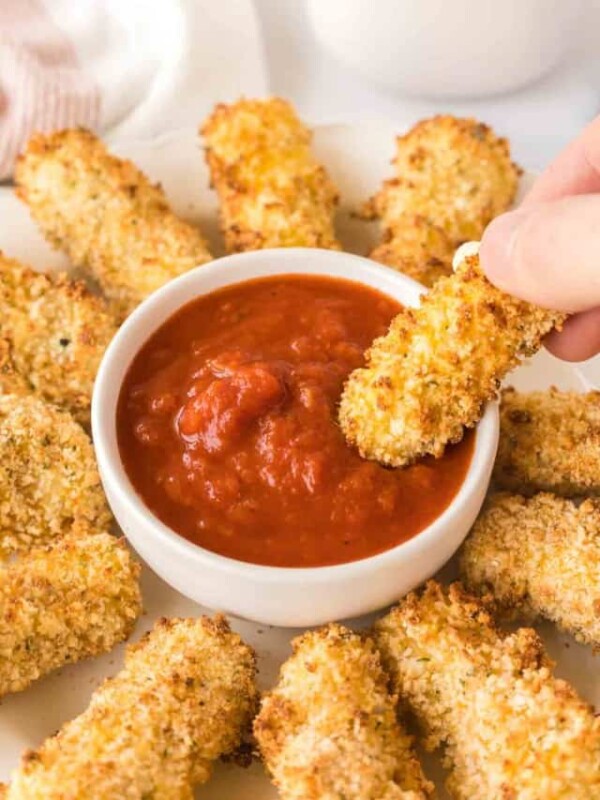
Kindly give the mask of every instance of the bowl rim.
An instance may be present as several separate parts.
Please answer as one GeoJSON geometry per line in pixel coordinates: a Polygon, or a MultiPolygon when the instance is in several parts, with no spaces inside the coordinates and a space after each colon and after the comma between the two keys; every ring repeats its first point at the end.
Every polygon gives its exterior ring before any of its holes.
{"type": "Polygon", "coordinates": [[[358,560],[316,567],[287,567],[258,564],[235,559],[209,550],[188,540],[161,521],[143,501],[129,480],[119,456],[115,422],[116,409],[123,378],[132,360],[151,333],[136,337],[139,329],[147,326],[149,317],[153,321],[151,327],[153,332],[182,307],[196,298],[227,286],[270,275],[303,274],[337,277],[367,285],[393,297],[404,305],[414,307],[427,288],[402,273],[358,255],[314,248],[273,248],[229,255],[196,267],[162,286],[142,302],[123,323],[110,343],[102,359],[95,382],[92,401],[92,433],[100,475],[110,497],[115,495],[138,526],[150,529],[158,543],[180,556],[225,573],[275,584],[297,579],[306,584],[329,582],[361,576],[420,555],[438,541],[450,526],[459,523],[463,508],[489,474],[496,452],[499,428],[498,402],[488,402],[480,421],[475,427],[475,439],[472,457],[464,480],[448,506],[428,525],[408,540],[381,552],[358,560]],[[123,360],[123,352],[129,353],[116,390],[112,377],[115,361],[123,360]],[[165,313],[164,307],[174,295],[184,293],[189,289],[188,297],[165,313]],[[221,279],[238,270],[249,273],[244,277],[226,281],[221,279]],[[217,283],[212,288],[201,289],[212,282],[217,283]],[[281,266],[273,268],[273,261],[281,266]]]}

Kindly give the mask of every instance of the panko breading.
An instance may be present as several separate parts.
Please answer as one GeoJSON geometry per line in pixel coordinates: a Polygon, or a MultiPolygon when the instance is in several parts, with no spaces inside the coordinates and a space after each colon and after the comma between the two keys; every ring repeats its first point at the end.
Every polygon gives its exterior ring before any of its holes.
{"type": "Polygon", "coordinates": [[[99,533],[81,538],[65,537],[55,545],[33,549],[24,557],[0,566],[0,695],[23,690],[37,679],[55,669],[108,651],[128,637],[141,611],[141,599],[138,581],[139,565],[133,561],[125,545],[109,534],[99,533]]]}
{"type": "Polygon", "coordinates": [[[65,275],[49,275],[39,273],[13,260],[6,258],[0,253],[0,332],[10,343],[14,368],[25,377],[33,390],[49,401],[71,412],[76,419],[84,424],[89,422],[92,390],[99,363],[106,348],[116,331],[115,319],[108,312],[102,299],[91,294],[82,283],[72,281],[65,275]]]}
{"type": "Polygon", "coordinates": [[[499,608],[512,614],[534,617],[539,615],[553,621],[583,642],[600,648],[600,501],[588,499],[578,506],[571,501],[549,494],[540,494],[528,499],[518,495],[501,492],[490,496],[463,547],[461,569],[467,588],[478,594],[491,593],[499,608]]]}
{"type": "Polygon", "coordinates": [[[0,555],[25,550],[35,544],[44,544],[64,534],[82,535],[106,528],[110,523],[111,517],[101,484],[92,444],[87,434],[70,415],[57,409],[36,396],[0,395],[0,555]]]}
{"type": "Polygon", "coordinates": [[[375,626],[376,640],[399,695],[406,701],[426,735],[426,745],[431,749],[444,745],[447,765],[451,768],[449,791],[458,800],[592,800],[600,796],[600,720],[565,681],[556,679],[540,639],[533,630],[522,628],[510,634],[499,631],[485,608],[456,584],[447,589],[431,581],[422,593],[412,593],[375,626]]]}
{"type": "Polygon", "coordinates": [[[35,752],[26,752],[6,794],[7,800],[68,800],[95,798],[111,800],[193,800],[193,785],[209,780],[212,761],[238,747],[245,728],[249,726],[256,702],[254,654],[222,619],[196,619],[162,620],[138,643],[128,647],[124,668],[96,690],[86,711],[66,725],[35,752]]]}
{"type": "Polygon", "coordinates": [[[337,624],[331,624],[318,631],[307,633],[293,641],[293,656],[283,665],[277,687],[265,697],[254,727],[262,755],[282,798],[292,800],[422,800],[430,795],[433,787],[425,779],[412,749],[411,739],[401,728],[396,718],[395,699],[387,690],[387,680],[373,643],[337,624]]]}
{"type": "Polygon", "coordinates": [[[315,159],[310,149],[311,133],[302,123],[289,103],[279,97],[262,100],[241,100],[231,105],[219,104],[200,130],[206,144],[206,158],[211,174],[211,181],[219,196],[221,224],[228,253],[274,247],[316,247],[339,250],[333,227],[334,210],[338,200],[337,192],[325,170],[315,159]]]}
{"type": "Polygon", "coordinates": [[[180,219],[170,209],[164,192],[159,185],[155,185],[132,163],[109,154],[103,143],[92,132],[82,129],[73,129],[53,133],[33,135],[17,163],[15,173],[18,195],[29,207],[32,216],[50,243],[66,252],[74,265],[87,271],[98,281],[118,317],[123,317],[152,292],[173,278],[211,259],[204,238],[196,228],[180,219]]]}
{"type": "Polygon", "coordinates": [[[427,454],[439,457],[447,444],[461,440],[465,428],[474,426],[480,419],[486,402],[496,397],[502,379],[522,358],[537,352],[543,336],[564,320],[564,314],[543,309],[509,296],[489,283],[482,273],[477,256],[467,256],[450,277],[441,279],[416,309],[404,309],[393,321],[387,334],[376,340],[366,355],[366,366],[352,373],[343,391],[340,409],[340,423],[349,442],[357,446],[362,456],[393,466],[404,466],[427,454]]]}
{"type": "Polygon", "coordinates": [[[367,204],[365,215],[381,217],[385,228],[393,229],[395,221],[405,214],[417,214],[441,228],[455,245],[467,240],[480,239],[484,229],[493,218],[507,209],[515,199],[520,173],[519,168],[511,161],[508,141],[495,135],[490,127],[474,119],[462,119],[447,115],[424,120],[417,124],[405,135],[398,137],[394,162],[396,177],[385,182],[379,193],[367,204]]]}
{"type": "Polygon", "coordinates": [[[547,491],[566,496],[600,493],[600,391],[581,394],[573,392],[562,392],[554,388],[522,394],[510,388],[503,391],[500,412],[501,421],[499,447],[494,470],[494,480],[498,487],[529,494],[538,491],[547,491]]]}
{"type": "Polygon", "coordinates": [[[13,356],[13,349],[10,341],[4,338],[0,338],[0,395],[8,394],[19,395],[25,395],[30,394],[33,390],[30,383],[26,379],[18,370],[15,364],[13,356]]]}
{"type": "Polygon", "coordinates": [[[382,242],[370,254],[370,258],[399,271],[428,287],[432,287],[441,277],[449,276],[452,272],[452,260],[455,248],[453,243],[440,228],[418,215],[404,214],[394,222],[393,228],[387,228],[384,232],[382,242]]]}

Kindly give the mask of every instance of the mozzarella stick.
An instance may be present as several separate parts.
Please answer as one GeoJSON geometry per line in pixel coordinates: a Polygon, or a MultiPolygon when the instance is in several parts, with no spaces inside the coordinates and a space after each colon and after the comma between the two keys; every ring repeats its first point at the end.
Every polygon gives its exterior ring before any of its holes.
{"type": "Polygon", "coordinates": [[[387,690],[387,680],[372,642],[337,624],[331,624],[319,631],[307,633],[293,641],[293,655],[282,667],[278,686],[264,698],[254,729],[264,761],[283,800],[321,800],[325,798],[343,798],[347,800],[422,800],[430,796],[433,787],[425,779],[412,749],[411,739],[401,728],[396,718],[395,699],[387,690]]]}
{"type": "Polygon", "coordinates": [[[57,409],[35,396],[0,395],[0,557],[26,550],[33,545],[47,543],[67,533],[80,536],[106,528],[112,519],[101,484],[91,439],[70,415],[57,409]]]}
{"type": "Polygon", "coordinates": [[[99,798],[109,800],[193,800],[193,786],[209,780],[212,762],[239,746],[242,734],[250,723],[256,700],[254,654],[222,619],[162,619],[139,643],[128,648],[123,669],[95,692],[87,709],[34,752],[26,752],[6,793],[6,800],[65,800],[69,798],[99,798]]]}
{"type": "Polygon", "coordinates": [[[123,543],[105,532],[80,538],[66,537],[53,546],[36,548],[20,559],[3,564],[0,570],[0,695],[23,690],[34,681],[59,667],[106,652],[128,637],[142,608],[138,582],[139,566],[132,559],[123,543]]]}
{"type": "Polygon", "coordinates": [[[396,467],[407,465],[428,454],[439,457],[447,445],[462,439],[465,428],[473,427],[481,417],[486,403],[496,397],[501,379],[524,358],[539,350],[542,337],[552,329],[561,325],[566,315],[540,308],[509,296],[490,284],[481,272],[478,256],[465,256],[452,276],[440,280],[416,309],[404,309],[393,321],[387,334],[376,340],[366,355],[366,366],[352,373],[343,391],[340,408],[340,422],[348,441],[359,449],[362,456],[396,467]]]}
{"type": "Polygon", "coordinates": [[[102,355],[116,331],[116,323],[102,299],[91,294],[81,282],[72,281],[65,275],[42,274],[3,256],[0,251],[0,313],[2,334],[10,344],[14,368],[37,394],[60,407],[71,412],[76,419],[84,424],[89,423],[92,389],[102,355]]]}
{"type": "Polygon", "coordinates": [[[421,216],[408,214],[403,214],[394,220],[393,225],[390,220],[383,233],[382,242],[369,254],[371,259],[393,268],[428,287],[432,287],[440,278],[450,275],[452,271],[452,263],[455,247],[453,242],[446,235],[444,231],[421,216]]]}
{"type": "Polygon", "coordinates": [[[539,637],[533,630],[522,628],[511,634],[499,631],[483,606],[456,584],[447,589],[432,581],[421,593],[411,593],[391,613],[376,623],[375,637],[397,692],[405,700],[425,733],[425,744],[432,750],[444,744],[446,765],[452,770],[447,785],[454,800],[487,800],[505,798],[524,800],[590,800],[600,796],[600,720],[565,681],[556,679],[539,637]]]}
{"type": "Polygon", "coordinates": [[[333,219],[338,198],[336,190],[323,166],[318,163],[311,152],[311,132],[301,123],[290,103],[278,98],[263,100],[241,100],[231,105],[219,104],[200,130],[206,144],[206,158],[211,174],[211,181],[219,196],[221,225],[228,253],[274,247],[313,247],[341,249],[334,232],[333,219]]]}
{"type": "Polygon", "coordinates": [[[132,163],[109,154],[103,143],[92,132],[82,129],[74,129],[34,135],[17,161],[15,176],[18,196],[28,205],[31,215],[51,244],[65,251],[75,266],[89,273],[97,280],[118,316],[123,317],[152,292],[173,278],[210,259],[204,238],[196,228],[178,218],[170,208],[160,185],[155,185],[132,163]]]}
{"type": "Polygon", "coordinates": [[[528,499],[515,494],[497,493],[489,498],[463,547],[461,559],[461,569],[467,588],[478,594],[491,593],[502,611],[511,615],[540,616],[551,620],[583,642],[600,648],[600,501],[587,500],[578,506],[571,501],[551,494],[538,494],[528,499]]]}
{"type": "Polygon", "coordinates": [[[562,392],[554,388],[522,394],[510,388],[503,391],[500,412],[501,425],[498,451],[494,471],[494,481],[499,488],[530,494],[539,491],[547,491],[566,496],[600,493],[600,391],[581,394],[573,392],[562,392]]]}
{"type": "Polygon", "coordinates": [[[514,200],[521,171],[511,160],[509,143],[506,139],[498,137],[490,127],[472,118],[457,118],[450,115],[439,115],[419,121],[408,133],[397,138],[394,164],[396,176],[384,183],[382,189],[367,204],[363,212],[366,217],[381,217],[385,229],[393,230],[397,221],[405,214],[418,215],[440,228],[455,246],[467,240],[480,239],[484,229],[493,218],[507,209],[514,200]]]}

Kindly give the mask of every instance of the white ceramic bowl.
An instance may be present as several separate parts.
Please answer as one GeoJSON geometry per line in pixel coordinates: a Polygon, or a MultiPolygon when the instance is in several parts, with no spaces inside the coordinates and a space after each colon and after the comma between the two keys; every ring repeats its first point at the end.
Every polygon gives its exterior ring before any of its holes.
{"type": "Polygon", "coordinates": [[[167,284],[142,303],[122,326],[106,352],[97,377],[92,404],[92,427],[99,467],[107,497],[118,522],[133,547],[158,575],[181,593],[203,605],[264,623],[282,626],[306,626],[360,615],[386,606],[435,573],[449,559],[463,541],[479,510],[488,484],[497,446],[498,412],[496,404],[490,404],[477,428],[473,458],[465,480],[451,504],[434,522],[409,541],[373,557],[340,565],[315,568],[285,568],[256,565],[227,558],[190,543],[156,518],[134,491],[121,463],[116,436],[116,409],[121,383],[134,356],[150,335],[182,306],[194,298],[233,283],[263,276],[294,273],[337,276],[361,282],[393,297],[408,307],[418,305],[423,287],[405,276],[362,257],[331,251],[307,249],[261,250],[222,258],[192,271],[167,284]]]}
{"type": "Polygon", "coordinates": [[[537,79],[558,64],[568,50],[576,48],[587,10],[581,0],[499,0],[484,2],[477,0],[375,0],[306,0],[308,17],[319,43],[340,62],[379,84],[407,93],[440,98],[481,96],[514,90],[537,79]]]}

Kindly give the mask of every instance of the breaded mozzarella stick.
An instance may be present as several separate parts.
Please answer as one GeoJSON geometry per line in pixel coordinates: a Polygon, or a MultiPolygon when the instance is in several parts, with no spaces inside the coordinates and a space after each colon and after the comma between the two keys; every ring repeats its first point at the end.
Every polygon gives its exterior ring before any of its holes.
{"type": "Polygon", "coordinates": [[[491,592],[500,609],[513,614],[533,617],[542,616],[554,622],[583,642],[600,648],[600,501],[587,500],[578,506],[571,501],[549,494],[538,494],[528,499],[515,494],[497,493],[489,498],[463,547],[461,569],[467,588],[480,595],[491,592]]]}
{"type": "Polygon", "coordinates": [[[105,529],[112,519],[101,484],[92,443],[88,435],[70,415],[48,404],[36,396],[0,395],[0,556],[26,550],[34,545],[47,543],[65,534],[83,535],[105,529]]]}
{"type": "Polygon", "coordinates": [[[65,251],[75,266],[87,271],[97,280],[118,316],[123,317],[152,292],[173,278],[210,259],[204,238],[196,228],[180,219],[171,211],[161,186],[153,184],[133,163],[113,156],[93,133],[82,128],[34,135],[18,160],[15,172],[18,196],[26,202],[33,217],[50,243],[65,251]]]}
{"type": "Polygon", "coordinates": [[[362,215],[368,218],[381,218],[383,242],[371,252],[370,257],[404,273],[431,288],[439,278],[450,274],[454,249],[466,239],[480,239],[485,227],[493,217],[506,210],[514,200],[520,169],[511,161],[508,140],[497,137],[490,127],[474,119],[462,119],[447,115],[419,121],[408,133],[396,139],[395,178],[385,181],[379,193],[366,204],[362,215]]]}
{"type": "Polygon", "coordinates": [[[337,203],[337,192],[325,170],[315,159],[310,148],[311,132],[301,123],[290,103],[278,98],[262,100],[241,100],[230,105],[219,104],[200,130],[206,145],[206,159],[210,170],[212,184],[219,194],[221,223],[228,253],[274,247],[316,247],[339,250],[333,227],[334,210],[337,203]]]}
{"type": "Polygon", "coordinates": [[[521,171],[511,160],[509,143],[506,139],[498,137],[490,127],[473,118],[457,118],[450,115],[439,115],[419,122],[404,135],[396,139],[396,154],[393,161],[396,177],[385,182],[377,195],[370,200],[365,209],[365,216],[382,218],[384,228],[393,229],[396,220],[405,214],[418,214],[441,229],[455,246],[465,241],[481,238],[484,229],[493,218],[507,209],[514,200],[521,171]]]}
{"type": "Polygon", "coordinates": [[[366,357],[366,367],[353,371],[345,387],[340,404],[340,421],[348,442],[357,446],[362,456],[393,466],[404,466],[428,454],[440,456],[447,444],[461,440],[465,428],[474,426],[480,419],[486,402],[496,397],[502,378],[523,358],[537,352],[543,336],[564,320],[564,314],[543,309],[511,297],[490,284],[480,271],[478,256],[467,256],[449,278],[441,279],[422,300],[419,308],[403,310],[393,321],[387,334],[374,342],[366,357]]]}
{"type": "Polygon", "coordinates": [[[108,651],[128,637],[141,610],[138,563],[134,562],[124,544],[109,534],[101,533],[80,538],[65,537],[54,546],[37,548],[18,560],[0,566],[0,695],[23,690],[34,681],[55,669],[108,651]]]}
{"type": "Polygon", "coordinates": [[[560,391],[554,388],[544,391],[521,393],[511,388],[503,390],[500,409],[501,423],[499,446],[494,471],[494,481],[499,488],[526,493],[548,491],[565,496],[574,496],[600,492],[600,392],[577,393],[560,391]]]}
{"type": "Polygon", "coordinates": [[[452,261],[455,248],[453,243],[440,228],[418,215],[402,214],[384,229],[382,241],[370,254],[370,258],[397,270],[428,287],[432,287],[440,278],[450,275],[452,271],[452,261]]]}
{"type": "Polygon", "coordinates": [[[96,690],[86,711],[66,725],[35,752],[26,752],[6,794],[6,800],[58,800],[92,798],[104,800],[193,800],[193,785],[209,780],[213,761],[236,748],[255,710],[255,655],[222,619],[162,619],[139,643],[128,647],[123,670],[96,690]]]}
{"type": "Polygon", "coordinates": [[[0,331],[10,344],[14,367],[29,383],[32,390],[47,400],[68,411],[80,422],[89,424],[92,389],[102,355],[116,331],[117,326],[103,299],[92,295],[81,282],[72,281],[65,275],[51,275],[38,273],[14,260],[5,258],[0,251],[0,331]]]}
{"type": "Polygon", "coordinates": [[[600,796],[600,720],[565,681],[556,679],[539,637],[533,630],[522,628],[510,634],[499,631],[483,607],[456,584],[447,589],[431,581],[422,593],[412,593],[375,626],[376,640],[396,689],[413,712],[427,736],[426,744],[432,749],[444,744],[446,761],[451,770],[448,787],[455,800],[542,800],[590,800],[600,796]]]}
{"type": "Polygon", "coordinates": [[[425,779],[411,747],[411,739],[401,728],[396,718],[395,699],[387,690],[387,680],[372,642],[337,624],[331,624],[318,631],[307,633],[293,641],[293,656],[282,667],[278,686],[264,698],[254,728],[263,758],[283,800],[321,800],[325,798],[351,800],[423,800],[431,795],[432,787],[425,779]]]}

